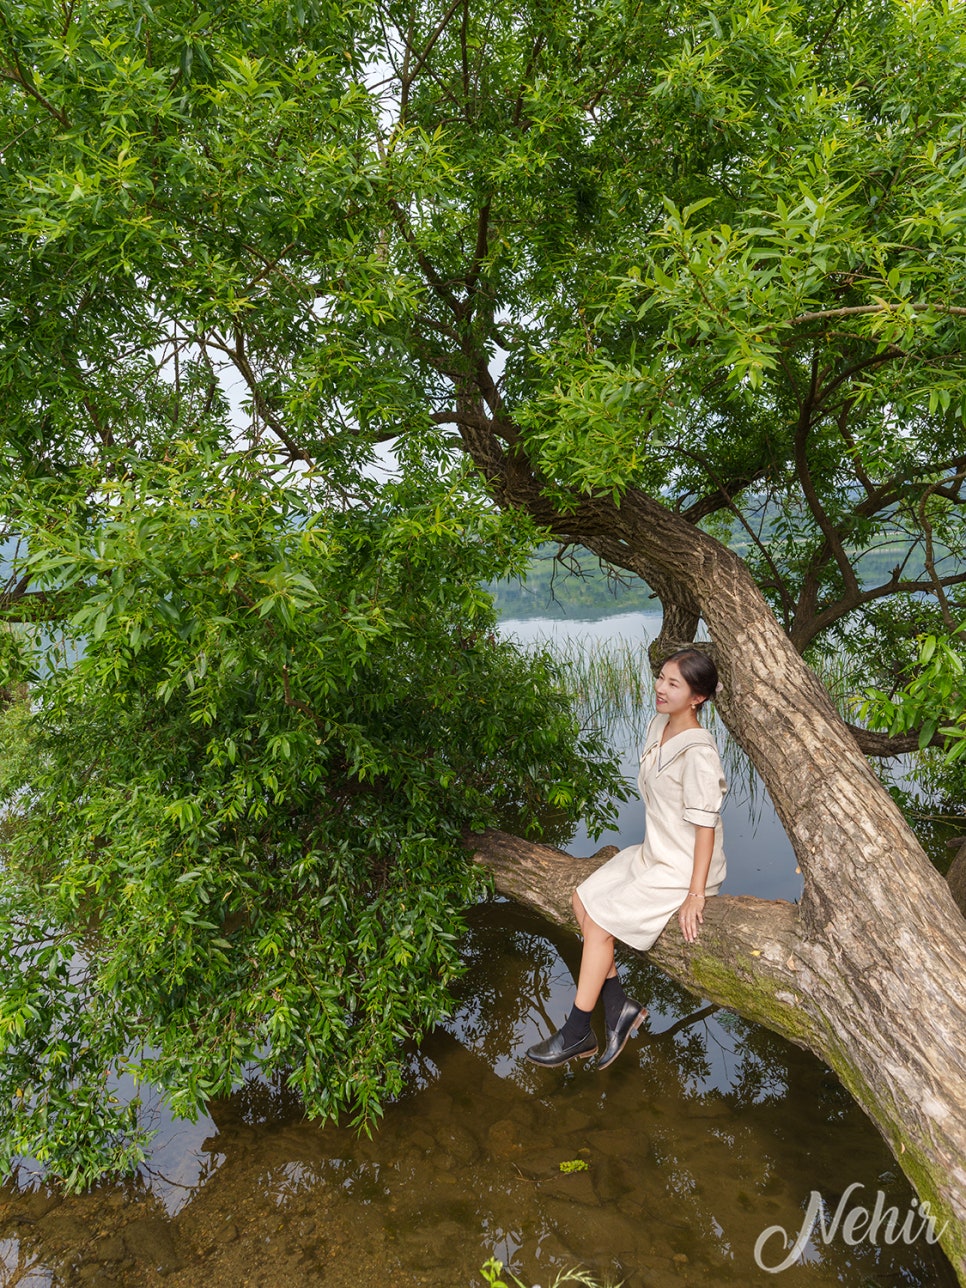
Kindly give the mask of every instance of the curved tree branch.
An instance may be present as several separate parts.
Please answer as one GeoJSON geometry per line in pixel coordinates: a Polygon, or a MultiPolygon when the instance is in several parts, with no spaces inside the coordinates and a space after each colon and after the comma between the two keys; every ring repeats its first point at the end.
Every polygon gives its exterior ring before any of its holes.
{"type": "Polygon", "coordinates": [[[901,312],[907,309],[919,313],[933,312],[955,316],[966,316],[966,307],[937,304],[939,303],[891,305],[883,302],[875,305],[845,306],[840,308],[803,313],[789,320],[786,325],[795,327],[812,323],[846,317],[901,312]]]}
{"type": "Polygon", "coordinates": [[[64,128],[69,129],[71,124],[70,120],[64,111],[58,108],[42,95],[30,76],[15,57],[15,65],[14,69],[0,68],[0,78],[20,87],[64,128]]]}
{"type": "MultiPolygon", "coordinates": [[[[895,575],[889,582],[852,595],[845,595],[793,629],[790,638],[799,652],[803,651],[810,641],[828,626],[849,612],[868,603],[899,593],[935,593],[936,584],[932,579],[904,580],[895,575]]],[[[966,573],[959,573],[939,579],[940,586],[947,587],[966,584],[966,573]]]]}
{"type": "MultiPolygon", "coordinates": [[[[884,758],[907,754],[921,749],[918,731],[913,731],[907,734],[894,736],[869,730],[849,723],[847,726],[864,754],[871,757],[884,758]]],[[[931,746],[944,747],[948,740],[936,732],[926,745],[931,746]]]]}
{"type": "MultiPolygon", "coordinates": [[[[822,1043],[822,1022],[811,1014],[801,991],[798,960],[802,951],[798,906],[785,901],[768,901],[746,896],[717,896],[708,900],[699,939],[691,946],[684,941],[673,917],[653,947],[644,955],[695,995],[737,1010],[746,1017],[769,1027],[797,1045],[812,1049],[822,1043]],[[793,1001],[791,1012],[785,999],[793,1001]]],[[[553,847],[525,840],[494,829],[465,838],[476,862],[489,870],[500,893],[508,895],[556,924],[576,930],[570,903],[573,889],[617,851],[607,846],[589,858],[577,858],[553,847]]]]}

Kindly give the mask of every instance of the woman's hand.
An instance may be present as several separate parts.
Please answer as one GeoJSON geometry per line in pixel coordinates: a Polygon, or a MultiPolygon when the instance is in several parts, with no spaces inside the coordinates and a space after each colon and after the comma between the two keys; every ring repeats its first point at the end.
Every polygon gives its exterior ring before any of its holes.
{"type": "Polygon", "coordinates": [[[706,901],[706,895],[689,892],[678,913],[678,919],[682,934],[686,942],[691,943],[697,939],[698,927],[703,923],[703,913],[706,901]]]}

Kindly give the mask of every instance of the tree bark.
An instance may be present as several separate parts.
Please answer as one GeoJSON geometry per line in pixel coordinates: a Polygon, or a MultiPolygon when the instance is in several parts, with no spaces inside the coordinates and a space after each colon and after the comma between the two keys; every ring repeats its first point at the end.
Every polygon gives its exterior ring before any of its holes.
{"type": "Polygon", "coordinates": [[[951,863],[946,876],[946,880],[953,898],[962,913],[966,916],[966,838],[956,838],[959,844],[958,849],[951,863]]]}
{"type": "MultiPolygon", "coordinates": [[[[721,900],[698,949],[681,957],[696,990],[805,1045],[830,1064],[879,1128],[918,1193],[936,1215],[945,1251],[966,1285],[966,925],[948,890],[873,771],[815,675],[799,656],[738,556],[645,493],[631,490],[618,501],[610,497],[574,498],[564,513],[556,509],[549,490],[511,450],[495,470],[493,454],[479,462],[500,505],[525,508],[559,540],[580,541],[599,557],[636,574],[677,604],[698,611],[706,625],[724,688],[716,701],[725,723],[763,778],[804,873],[804,896],[798,908],[721,900]]],[[[657,959],[672,951],[663,941],[657,959]]]]}

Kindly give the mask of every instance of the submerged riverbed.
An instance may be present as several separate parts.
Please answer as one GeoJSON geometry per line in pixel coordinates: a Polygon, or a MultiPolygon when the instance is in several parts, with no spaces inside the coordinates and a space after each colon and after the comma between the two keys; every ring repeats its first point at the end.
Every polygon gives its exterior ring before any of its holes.
{"type": "MultiPolygon", "coordinates": [[[[652,1007],[648,1023],[611,1069],[597,1074],[591,1062],[562,1072],[539,1069],[522,1058],[526,1045],[558,1023],[570,999],[578,941],[510,903],[494,901],[474,909],[463,949],[468,968],[454,1017],[411,1055],[408,1088],[371,1141],[340,1129],[306,1124],[292,1098],[257,1082],[213,1109],[211,1122],[164,1127],[152,1166],[139,1181],[68,1199],[8,1186],[1,1194],[6,1288],[96,1285],[100,1288],[291,1288],[482,1284],[479,1267],[494,1254],[529,1284],[549,1285],[555,1272],[578,1264],[633,1288],[780,1282],[790,1288],[905,1284],[932,1288],[956,1282],[941,1252],[921,1238],[910,1247],[811,1241],[804,1261],[774,1278],[755,1267],[754,1244],[766,1226],[781,1225],[796,1237],[811,1191],[820,1191],[831,1214],[848,1185],[861,1184],[853,1200],[871,1208],[878,1191],[904,1214],[915,1196],[878,1136],[835,1078],[818,1061],[757,1026],[700,1006],[641,960],[625,959],[628,988],[652,1007]],[[587,1168],[563,1173],[559,1164],[577,1161],[587,1168]]],[[[769,1265],[785,1255],[777,1237],[768,1246],[769,1265]]]]}
{"type": "MultiPolygon", "coordinates": [[[[511,903],[495,898],[472,910],[462,950],[467,969],[452,1018],[409,1056],[407,1087],[371,1140],[342,1129],[305,1123],[295,1098],[255,1080],[194,1126],[158,1117],[159,1135],[150,1165],[136,1180],[67,1199],[35,1186],[28,1175],[0,1190],[0,1288],[197,1288],[384,1288],[477,1288],[483,1262],[495,1255],[526,1283],[549,1286],[557,1272],[576,1265],[629,1287],[780,1284],[784,1288],[950,1287],[956,1281],[941,1251],[926,1240],[847,1244],[840,1232],[826,1243],[817,1228],[802,1261],[775,1277],[756,1266],[753,1248],[764,1229],[778,1225],[796,1238],[813,1192],[821,1194],[829,1221],[843,1195],[854,1185],[848,1206],[872,1208],[878,1195],[902,1217],[914,1209],[915,1196],[881,1139],[825,1066],[766,1030],[697,1002],[632,953],[622,958],[626,988],[652,1010],[648,1022],[613,1067],[599,1074],[591,1061],[565,1070],[542,1070],[524,1060],[525,1047],[559,1025],[572,999],[579,941],[511,903]]],[[[795,899],[801,888],[793,854],[768,805],[750,781],[736,781],[725,814],[730,892],[795,899]]],[[[637,799],[624,806],[616,832],[596,842],[579,833],[570,846],[576,854],[640,837],[644,811],[637,799]]],[[[765,1264],[780,1263],[785,1253],[778,1235],[766,1246],[765,1264]]],[[[633,746],[627,745],[626,771],[637,768],[633,746]]]]}

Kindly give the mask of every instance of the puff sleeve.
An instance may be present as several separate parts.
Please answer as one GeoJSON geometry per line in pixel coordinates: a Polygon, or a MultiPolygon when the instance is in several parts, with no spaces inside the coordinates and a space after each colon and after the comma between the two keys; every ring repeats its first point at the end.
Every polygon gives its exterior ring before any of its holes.
{"type": "Polygon", "coordinates": [[[696,826],[715,827],[719,820],[719,812],[727,787],[718,753],[715,747],[702,746],[690,748],[685,752],[682,777],[683,799],[683,820],[696,826]]]}

